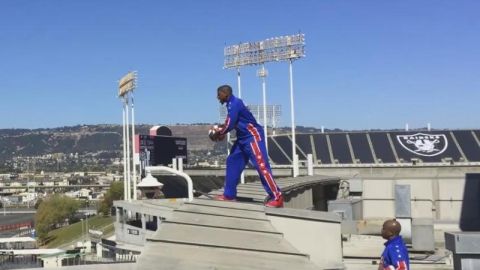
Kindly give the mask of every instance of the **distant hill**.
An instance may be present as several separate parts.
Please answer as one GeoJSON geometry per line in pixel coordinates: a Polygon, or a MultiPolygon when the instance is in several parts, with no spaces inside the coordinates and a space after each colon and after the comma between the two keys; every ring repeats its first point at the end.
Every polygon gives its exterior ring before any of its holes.
{"type": "MultiPolygon", "coordinates": [[[[63,127],[44,129],[0,129],[0,160],[5,160],[10,159],[15,156],[35,156],[54,153],[78,153],[113,152],[122,151],[122,125],[76,125],[78,126],[63,127]]],[[[209,140],[207,135],[210,124],[202,124],[200,125],[182,125],[170,126],[173,136],[186,137],[188,142],[188,149],[193,151],[213,149],[214,143],[209,140]]],[[[136,125],[136,133],[143,134],[148,134],[151,125],[136,125]]]]}

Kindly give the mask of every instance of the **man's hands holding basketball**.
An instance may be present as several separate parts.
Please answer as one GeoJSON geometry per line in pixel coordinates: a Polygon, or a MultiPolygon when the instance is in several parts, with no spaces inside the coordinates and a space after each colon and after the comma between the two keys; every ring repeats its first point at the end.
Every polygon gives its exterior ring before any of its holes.
{"type": "Polygon", "coordinates": [[[221,141],[225,138],[225,134],[221,134],[220,132],[223,128],[225,126],[221,125],[215,125],[209,130],[208,134],[209,138],[213,141],[218,142],[216,141],[221,141]]]}

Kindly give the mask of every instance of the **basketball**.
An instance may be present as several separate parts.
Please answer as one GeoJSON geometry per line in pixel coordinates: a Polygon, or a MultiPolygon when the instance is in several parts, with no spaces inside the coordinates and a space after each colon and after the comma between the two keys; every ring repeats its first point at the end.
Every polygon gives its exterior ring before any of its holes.
{"type": "Polygon", "coordinates": [[[215,134],[215,131],[211,128],[210,130],[209,128],[208,135],[210,139],[210,140],[215,141],[215,136],[214,138],[215,134]]]}
{"type": "Polygon", "coordinates": [[[213,141],[221,141],[225,138],[225,134],[221,135],[217,135],[218,131],[219,133],[220,127],[218,125],[214,125],[209,131],[208,134],[209,138],[213,141]]]}

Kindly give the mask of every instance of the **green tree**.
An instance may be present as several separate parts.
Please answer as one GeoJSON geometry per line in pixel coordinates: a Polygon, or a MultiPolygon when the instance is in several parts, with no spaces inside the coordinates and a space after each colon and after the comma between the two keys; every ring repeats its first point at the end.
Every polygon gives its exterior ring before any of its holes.
{"type": "Polygon", "coordinates": [[[48,232],[53,229],[60,227],[71,219],[79,208],[79,202],[74,199],[68,197],[64,195],[55,194],[52,196],[47,198],[40,203],[38,207],[37,211],[35,215],[35,229],[37,233],[38,237],[41,242],[44,242],[48,240],[48,232]]]}
{"type": "Polygon", "coordinates": [[[41,198],[37,199],[37,200],[34,206],[35,209],[38,209],[40,205],[43,201],[43,200],[44,199],[41,198]]]}
{"type": "Polygon", "coordinates": [[[112,208],[114,199],[115,200],[122,200],[124,197],[123,182],[119,181],[115,182],[112,182],[109,189],[104,196],[103,200],[101,201],[97,210],[99,214],[103,214],[105,216],[109,216],[110,214],[110,209],[112,208]]]}

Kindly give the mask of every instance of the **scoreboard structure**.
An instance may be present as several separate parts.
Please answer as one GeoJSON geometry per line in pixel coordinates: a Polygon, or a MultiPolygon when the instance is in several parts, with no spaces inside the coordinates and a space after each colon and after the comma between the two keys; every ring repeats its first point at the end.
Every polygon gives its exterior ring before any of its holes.
{"type": "Polygon", "coordinates": [[[172,163],[172,159],[177,158],[183,159],[184,164],[188,163],[187,154],[187,139],[183,137],[179,137],[159,135],[136,135],[136,156],[136,163],[139,164],[143,173],[146,166],[167,166],[172,163]]]}

